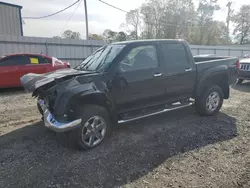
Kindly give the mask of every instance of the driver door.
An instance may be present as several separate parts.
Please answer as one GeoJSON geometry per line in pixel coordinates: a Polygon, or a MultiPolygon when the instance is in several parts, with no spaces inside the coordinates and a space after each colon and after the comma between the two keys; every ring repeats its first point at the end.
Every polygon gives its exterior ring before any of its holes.
{"type": "Polygon", "coordinates": [[[157,46],[151,44],[139,45],[133,46],[125,56],[119,64],[118,69],[119,70],[113,82],[114,84],[114,93],[116,101],[117,109],[122,110],[129,108],[134,108],[146,105],[155,101],[159,100],[159,97],[164,96],[165,89],[162,84],[163,79],[157,51],[157,46]]]}

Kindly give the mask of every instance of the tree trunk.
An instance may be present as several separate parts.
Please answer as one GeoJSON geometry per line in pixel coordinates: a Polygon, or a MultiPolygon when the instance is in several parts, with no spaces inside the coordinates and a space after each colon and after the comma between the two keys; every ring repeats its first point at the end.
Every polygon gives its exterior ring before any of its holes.
{"type": "Polygon", "coordinates": [[[203,43],[203,31],[201,27],[200,32],[200,39],[199,44],[202,45],[203,43]]]}
{"type": "Polygon", "coordinates": [[[245,37],[245,35],[246,34],[242,33],[240,41],[240,44],[244,44],[243,43],[245,37]]]}
{"type": "Polygon", "coordinates": [[[243,44],[244,37],[242,35],[241,37],[240,44],[243,44]]]}

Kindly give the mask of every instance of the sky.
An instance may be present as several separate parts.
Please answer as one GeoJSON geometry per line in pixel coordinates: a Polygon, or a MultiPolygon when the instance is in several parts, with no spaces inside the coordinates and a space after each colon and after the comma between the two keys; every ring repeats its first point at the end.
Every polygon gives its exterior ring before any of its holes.
{"type": "MultiPolygon", "coordinates": [[[[64,30],[71,29],[69,30],[80,32],[83,39],[86,36],[85,25],[84,2],[83,0],[77,10],[76,5],[65,11],[55,16],[43,19],[37,20],[24,19],[25,24],[23,26],[25,36],[50,37],[57,36],[61,36],[64,30]],[[72,19],[69,22],[69,18],[73,15],[72,19]],[[74,10],[75,14],[73,16],[74,10]]],[[[89,33],[102,34],[105,29],[110,29],[116,31],[122,31],[121,24],[125,22],[125,17],[126,13],[120,11],[106,5],[102,3],[97,0],[87,0],[88,13],[89,25],[89,33]]],[[[5,2],[20,5],[22,6],[22,17],[34,17],[47,15],[58,11],[68,6],[77,0],[2,0],[5,2]]],[[[141,4],[147,0],[102,0],[108,3],[121,8],[128,11],[132,9],[139,8],[141,4]]],[[[216,12],[215,17],[216,20],[225,21],[226,17],[226,12],[227,10],[225,5],[227,4],[228,0],[218,0],[218,4],[222,7],[220,11],[216,12]]],[[[246,4],[247,0],[233,0],[232,8],[237,12],[242,4],[246,4]]]]}

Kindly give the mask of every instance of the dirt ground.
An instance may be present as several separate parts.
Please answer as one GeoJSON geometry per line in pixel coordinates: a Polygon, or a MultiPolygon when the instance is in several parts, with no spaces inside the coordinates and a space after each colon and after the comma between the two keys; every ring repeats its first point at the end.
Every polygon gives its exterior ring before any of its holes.
{"type": "Polygon", "coordinates": [[[110,139],[95,149],[85,152],[72,149],[61,144],[61,137],[46,129],[40,121],[40,117],[36,108],[36,101],[28,94],[21,90],[8,90],[0,91],[0,187],[6,188],[11,187],[40,188],[51,187],[55,188],[68,187],[155,187],[219,187],[224,188],[250,187],[250,83],[246,83],[240,86],[234,86],[231,91],[231,98],[225,102],[220,114],[214,117],[199,117],[192,107],[181,110],[160,115],[128,124],[120,125],[110,139]]]}

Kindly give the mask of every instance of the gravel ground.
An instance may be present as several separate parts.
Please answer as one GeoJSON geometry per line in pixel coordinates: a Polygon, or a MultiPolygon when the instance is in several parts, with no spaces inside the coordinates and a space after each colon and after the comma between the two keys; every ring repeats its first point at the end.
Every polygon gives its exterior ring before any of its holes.
{"type": "Polygon", "coordinates": [[[36,101],[28,94],[21,90],[0,91],[0,187],[6,188],[11,187],[39,188],[50,187],[58,188],[63,187],[178,187],[224,187],[229,188],[250,187],[250,118],[249,114],[250,98],[250,83],[232,88],[230,100],[225,101],[220,115],[212,117],[199,117],[192,107],[156,116],[128,124],[120,125],[110,139],[95,149],[85,152],[69,148],[62,145],[59,136],[45,128],[40,121],[40,117],[36,108],[36,101]]]}

